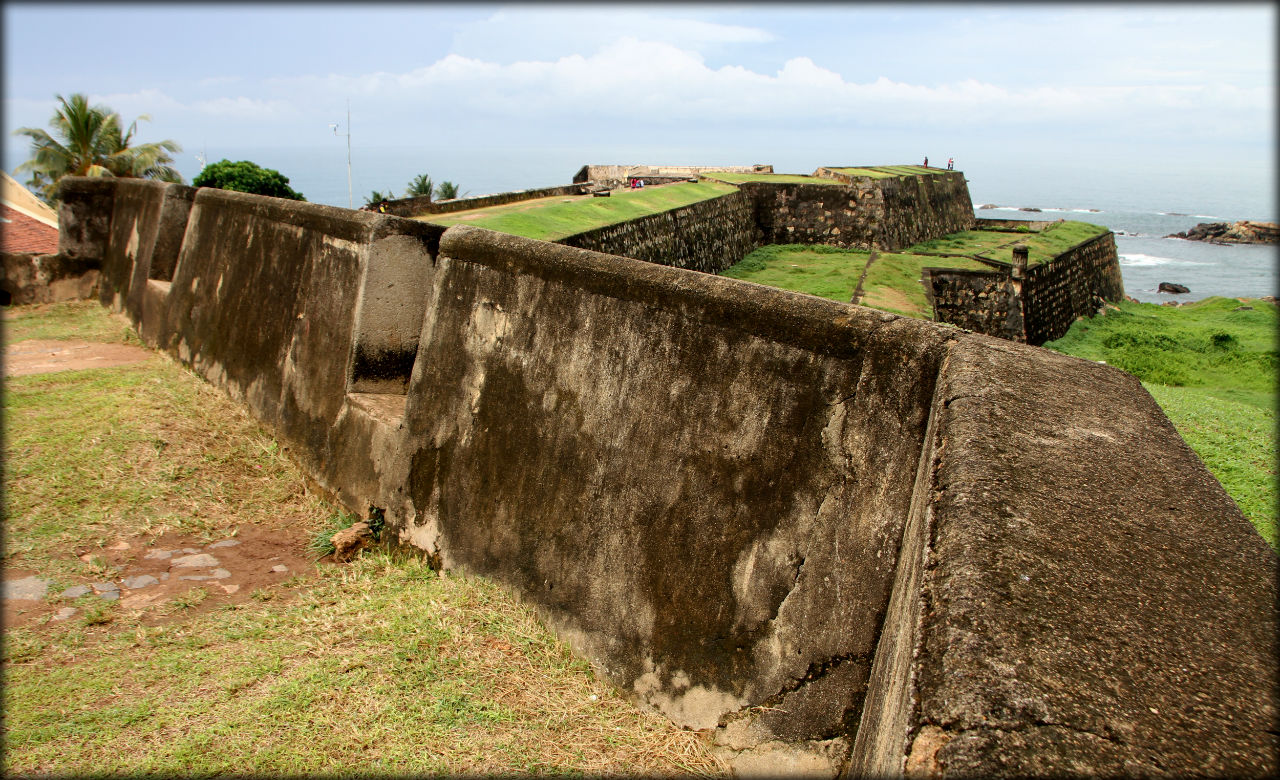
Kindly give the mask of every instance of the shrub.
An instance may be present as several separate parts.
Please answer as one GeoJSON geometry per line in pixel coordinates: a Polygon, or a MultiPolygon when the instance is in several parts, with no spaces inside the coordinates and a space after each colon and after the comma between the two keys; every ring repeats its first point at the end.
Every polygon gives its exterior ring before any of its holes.
{"type": "Polygon", "coordinates": [[[209,187],[301,201],[306,201],[304,196],[288,186],[289,179],[275,170],[261,167],[250,161],[231,162],[225,159],[205,167],[193,181],[195,187],[209,187]]]}

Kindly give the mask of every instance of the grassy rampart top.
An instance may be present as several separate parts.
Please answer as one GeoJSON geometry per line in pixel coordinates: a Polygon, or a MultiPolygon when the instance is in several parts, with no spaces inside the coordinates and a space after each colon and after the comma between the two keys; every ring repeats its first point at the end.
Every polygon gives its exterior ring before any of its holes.
{"type": "Polygon", "coordinates": [[[827,170],[847,175],[879,179],[909,176],[937,175],[947,173],[947,169],[931,167],[927,168],[915,165],[891,165],[883,166],[842,167],[838,168],[828,166],[827,170]]]}
{"type": "Polygon", "coordinates": [[[416,219],[444,226],[467,224],[534,239],[553,241],[597,228],[628,221],[729,194],[737,190],[733,185],[716,181],[698,181],[631,189],[614,190],[610,197],[568,196],[546,198],[441,215],[424,215],[416,219]]]}
{"type": "Polygon", "coordinates": [[[710,172],[701,174],[702,178],[715,180],[737,184],[742,183],[765,183],[780,184],[793,183],[823,185],[842,185],[843,183],[835,180],[799,174],[741,173],[710,172]]]}
{"type": "Polygon", "coordinates": [[[1045,263],[1069,249],[1108,232],[1106,227],[1084,222],[1063,221],[1050,223],[1039,230],[1031,227],[1002,230],[989,229],[964,231],[921,242],[907,249],[906,253],[946,256],[953,255],[1011,263],[1013,246],[1020,243],[1027,245],[1029,267],[1045,263]]]}

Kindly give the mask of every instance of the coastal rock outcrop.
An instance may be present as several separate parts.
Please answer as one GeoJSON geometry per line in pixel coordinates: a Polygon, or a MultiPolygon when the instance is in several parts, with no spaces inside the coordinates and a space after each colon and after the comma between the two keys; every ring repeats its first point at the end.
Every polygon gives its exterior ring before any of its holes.
{"type": "Polygon", "coordinates": [[[1211,223],[1201,223],[1184,232],[1171,234],[1166,238],[1177,238],[1223,244],[1243,243],[1254,244],[1276,244],[1280,239],[1280,227],[1275,223],[1243,220],[1232,223],[1223,222],[1211,223]]]}

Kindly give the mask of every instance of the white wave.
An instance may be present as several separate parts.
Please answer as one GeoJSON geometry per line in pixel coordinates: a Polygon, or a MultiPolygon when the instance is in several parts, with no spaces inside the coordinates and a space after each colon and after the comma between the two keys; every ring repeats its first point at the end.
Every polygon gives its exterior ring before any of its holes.
{"type": "Polygon", "coordinates": [[[1119,254],[1120,265],[1133,266],[1183,265],[1215,265],[1214,263],[1210,263],[1187,260],[1183,259],[1149,255],[1140,253],[1119,254]]]}
{"type": "Polygon", "coordinates": [[[1200,219],[1207,219],[1221,221],[1225,221],[1224,218],[1210,215],[1190,214],[1175,212],[1155,212],[1155,214],[1162,216],[1184,217],[1200,219]]]}

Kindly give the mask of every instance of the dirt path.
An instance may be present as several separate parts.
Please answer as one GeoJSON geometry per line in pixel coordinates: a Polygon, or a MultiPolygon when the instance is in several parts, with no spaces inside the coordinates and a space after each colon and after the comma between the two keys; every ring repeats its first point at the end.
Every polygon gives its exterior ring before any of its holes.
{"type": "Polygon", "coordinates": [[[60,371],[128,365],[156,358],[155,353],[142,347],[120,344],[108,344],[77,341],[43,340],[20,341],[6,347],[4,359],[4,376],[15,377],[60,371]]]}

